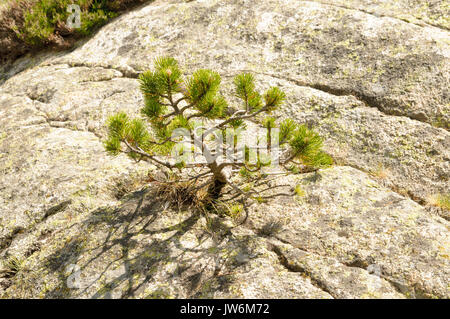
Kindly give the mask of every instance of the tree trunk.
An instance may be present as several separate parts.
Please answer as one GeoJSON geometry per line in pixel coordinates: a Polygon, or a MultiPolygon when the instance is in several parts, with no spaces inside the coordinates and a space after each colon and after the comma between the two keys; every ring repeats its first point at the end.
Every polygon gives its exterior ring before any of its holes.
{"type": "Polygon", "coordinates": [[[208,190],[208,192],[212,199],[214,200],[218,199],[223,188],[225,187],[226,183],[221,181],[218,179],[214,179],[213,183],[210,186],[208,190]]]}
{"type": "Polygon", "coordinates": [[[231,167],[225,168],[220,168],[220,167],[217,162],[212,162],[209,166],[213,174],[213,182],[211,186],[209,187],[208,192],[212,199],[214,200],[218,199],[222,190],[227,183],[228,179],[229,174],[230,175],[231,171],[231,167]]]}

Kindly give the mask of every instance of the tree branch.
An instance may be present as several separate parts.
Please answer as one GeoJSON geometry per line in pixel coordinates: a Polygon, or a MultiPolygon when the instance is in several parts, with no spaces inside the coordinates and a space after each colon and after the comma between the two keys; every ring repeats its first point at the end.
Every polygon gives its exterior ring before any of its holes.
{"type": "Polygon", "coordinates": [[[203,136],[205,137],[210,134],[214,131],[223,127],[233,121],[237,120],[241,120],[248,119],[254,117],[260,113],[261,113],[267,110],[267,105],[262,108],[261,109],[250,114],[249,114],[244,110],[239,110],[234,113],[231,117],[215,126],[205,132],[203,136]],[[238,116],[238,115],[243,113],[248,115],[244,115],[238,116]]]}

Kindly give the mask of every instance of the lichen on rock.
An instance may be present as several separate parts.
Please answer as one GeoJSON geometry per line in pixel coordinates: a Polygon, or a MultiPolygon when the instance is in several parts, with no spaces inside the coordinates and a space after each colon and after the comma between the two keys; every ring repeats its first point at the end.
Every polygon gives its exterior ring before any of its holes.
{"type": "Polygon", "coordinates": [[[46,53],[20,59],[0,77],[0,199],[0,296],[6,298],[424,298],[449,298],[449,215],[443,208],[430,208],[428,199],[448,195],[450,166],[449,99],[449,34],[447,1],[429,1],[427,7],[416,1],[281,1],[277,0],[251,1],[157,1],[116,18],[70,52],[46,53]],[[326,149],[335,158],[335,167],[317,172],[277,178],[272,186],[302,189],[295,196],[280,196],[252,207],[245,224],[231,228],[232,221],[213,215],[211,220],[192,211],[176,211],[154,197],[147,175],[156,168],[145,163],[133,164],[124,155],[111,159],[103,150],[106,116],[121,110],[136,114],[143,102],[137,78],[160,55],[173,55],[187,70],[206,68],[217,70],[223,78],[223,92],[231,93],[232,77],[241,72],[253,73],[261,87],[277,85],[287,93],[287,104],[273,115],[316,127],[324,138],[326,149]],[[17,260],[14,272],[7,268],[9,260],[17,260]]]}

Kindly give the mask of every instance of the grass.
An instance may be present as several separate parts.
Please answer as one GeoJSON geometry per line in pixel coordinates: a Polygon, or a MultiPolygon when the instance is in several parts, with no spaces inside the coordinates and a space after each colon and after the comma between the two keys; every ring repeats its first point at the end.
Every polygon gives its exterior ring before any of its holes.
{"type": "Polygon", "coordinates": [[[0,63],[9,62],[31,51],[35,51],[44,48],[63,49],[70,48],[76,40],[91,34],[97,29],[125,10],[149,0],[9,0],[0,6],[0,63]],[[79,5],[81,12],[81,27],[77,29],[71,28],[66,24],[71,13],[66,10],[70,4],[79,5]]]}
{"type": "Polygon", "coordinates": [[[435,194],[431,196],[428,198],[428,202],[430,205],[434,206],[450,211],[450,194],[448,193],[446,194],[435,194]]]}
{"type": "Polygon", "coordinates": [[[177,209],[179,211],[188,210],[203,214],[209,218],[208,216],[212,214],[222,217],[228,216],[235,221],[241,218],[245,210],[242,204],[234,201],[230,202],[216,198],[212,198],[208,191],[208,188],[211,182],[203,183],[203,181],[197,182],[188,182],[173,180],[169,180],[153,183],[152,188],[155,192],[156,197],[162,202],[173,209],[177,209]]]}
{"type": "Polygon", "coordinates": [[[206,188],[202,187],[195,183],[176,181],[165,181],[163,182],[158,182],[153,184],[153,188],[155,189],[156,195],[161,201],[167,203],[171,207],[180,210],[187,209],[191,209],[195,211],[202,211],[204,212],[208,210],[207,208],[212,201],[207,192],[206,188]]]}
{"type": "Polygon", "coordinates": [[[377,168],[371,172],[371,175],[378,178],[382,179],[386,179],[390,177],[392,172],[381,163],[379,163],[377,168]]]}
{"type": "Polygon", "coordinates": [[[7,275],[12,276],[13,276],[21,270],[23,266],[24,260],[18,258],[13,256],[14,257],[10,257],[3,262],[3,266],[8,270],[9,274],[7,275]]]}

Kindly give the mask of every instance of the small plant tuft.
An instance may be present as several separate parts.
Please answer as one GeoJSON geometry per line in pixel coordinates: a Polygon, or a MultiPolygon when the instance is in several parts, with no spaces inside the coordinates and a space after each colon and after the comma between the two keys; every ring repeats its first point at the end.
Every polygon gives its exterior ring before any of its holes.
{"type": "Polygon", "coordinates": [[[301,197],[305,196],[305,192],[302,188],[300,184],[297,184],[295,187],[294,191],[297,196],[301,197]]]}
{"type": "Polygon", "coordinates": [[[429,204],[433,206],[434,206],[450,211],[450,194],[446,193],[448,194],[437,194],[431,195],[428,199],[429,204]]]}
{"type": "Polygon", "coordinates": [[[12,277],[16,275],[19,271],[23,269],[24,260],[20,258],[13,256],[8,258],[3,262],[3,267],[6,269],[8,278],[9,277],[12,277]]]}

